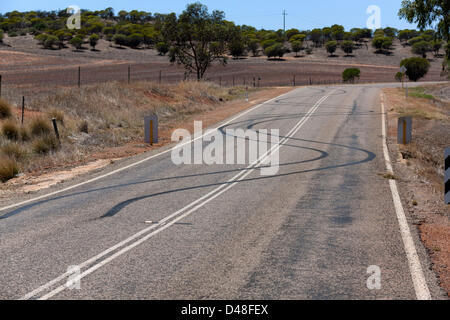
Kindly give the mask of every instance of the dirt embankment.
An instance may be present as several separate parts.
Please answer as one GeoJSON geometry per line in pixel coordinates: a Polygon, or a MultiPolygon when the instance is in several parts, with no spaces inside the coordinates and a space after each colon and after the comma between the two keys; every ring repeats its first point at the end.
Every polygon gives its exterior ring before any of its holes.
{"type": "MultiPolygon", "coordinates": [[[[174,129],[185,128],[192,132],[193,120],[202,121],[205,128],[245,109],[291,90],[289,88],[249,89],[249,102],[246,101],[246,89],[242,87],[225,88],[206,82],[184,82],[174,85],[169,85],[145,82],[139,82],[128,84],[112,82],[96,85],[91,85],[78,89],[59,89],[52,94],[39,94],[26,104],[24,128],[28,133],[28,139],[24,141],[20,137],[13,141],[0,133],[0,157],[14,158],[20,169],[20,176],[0,185],[0,197],[5,197],[12,193],[37,191],[73,177],[106,166],[111,161],[135,155],[171,143],[171,135],[174,129]],[[52,117],[56,118],[61,138],[61,146],[41,153],[36,148],[43,138],[33,134],[33,125],[36,119],[42,119],[49,124],[52,117]],[[159,115],[159,125],[160,143],[151,146],[143,142],[143,117],[153,113],[159,115]]],[[[13,122],[20,129],[21,108],[12,104],[13,114],[9,119],[0,120],[1,129],[6,122],[13,122]]]]}
{"type": "Polygon", "coordinates": [[[411,217],[413,218],[419,229],[421,238],[431,257],[433,264],[433,269],[438,275],[442,286],[450,297],[450,206],[444,204],[444,149],[450,146],[450,104],[448,100],[449,84],[436,86],[429,86],[410,90],[410,95],[406,100],[404,91],[400,89],[385,89],[386,101],[386,107],[388,111],[389,145],[390,150],[397,156],[395,163],[395,169],[401,193],[411,217]],[[407,146],[397,144],[397,119],[401,116],[411,116],[413,120],[413,142],[407,146]]]}

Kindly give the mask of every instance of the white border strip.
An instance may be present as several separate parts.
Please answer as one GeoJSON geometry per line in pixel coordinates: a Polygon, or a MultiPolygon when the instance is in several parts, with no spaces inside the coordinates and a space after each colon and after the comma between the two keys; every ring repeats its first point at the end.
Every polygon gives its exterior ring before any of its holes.
{"type": "Polygon", "coordinates": [[[241,113],[217,127],[213,129],[204,131],[204,134],[191,140],[164,151],[141,160],[121,168],[99,176],[85,181],[60,190],[56,191],[40,196],[24,201],[3,207],[0,207],[0,212],[17,207],[62,193],[104,178],[121,172],[136,166],[160,156],[168,153],[173,151],[173,149],[180,148],[195,141],[213,133],[222,127],[229,124],[235,120],[273,101],[280,99],[285,96],[297,90],[294,89],[286,93],[264,102],[249,109],[241,113]]]}
{"type": "MultiPolygon", "coordinates": [[[[395,179],[390,179],[389,183],[392,195],[396,213],[405,250],[414,287],[417,299],[420,300],[432,300],[431,295],[425,279],[421,265],[414,243],[400,198],[395,179]]],[[[386,118],[384,102],[384,96],[382,93],[381,98],[382,128],[383,150],[386,167],[389,173],[393,174],[393,169],[389,154],[387,143],[386,118]]]]}

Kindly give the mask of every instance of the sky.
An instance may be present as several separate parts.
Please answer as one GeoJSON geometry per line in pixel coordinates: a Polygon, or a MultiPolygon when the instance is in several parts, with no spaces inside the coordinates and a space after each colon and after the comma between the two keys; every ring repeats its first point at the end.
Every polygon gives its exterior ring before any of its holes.
{"type": "MultiPolygon", "coordinates": [[[[381,15],[381,27],[393,27],[399,29],[416,28],[404,20],[400,20],[397,14],[401,4],[401,0],[282,0],[275,1],[255,0],[204,0],[200,2],[208,6],[209,10],[219,10],[224,11],[227,19],[240,25],[244,24],[266,29],[283,29],[283,19],[282,12],[286,9],[286,29],[295,28],[303,30],[326,27],[336,23],[342,25],[348,30],[354,27],[366,27],[370,14],[367,14],[367,8],[372,5],[379,6],[381,15]]],[[[165,1],[133,0],[114,0],[110,1],[102,0],[45,0],[41,2],[33,0],[0,0],[0,12],[4,13],[15,10],[21,11],[42,10],[53,10],[64,9],[71,5],[76,5],[82,9],[97,10],[113,7],[116,12],[123,10],[137,10],[158,13],[182,12],[188,3],[196,2],[196,0],[169,0],[165,1]]]]}

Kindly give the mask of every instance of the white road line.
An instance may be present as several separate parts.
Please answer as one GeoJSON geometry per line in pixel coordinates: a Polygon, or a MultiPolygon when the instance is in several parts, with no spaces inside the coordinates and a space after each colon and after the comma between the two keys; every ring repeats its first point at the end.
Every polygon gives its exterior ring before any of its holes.
{"type": "MultiPolygon", "coordinates": [[[[158,227],[161,227],[124,248],[89,268],[80,275],[77,279],[81,279],[88,275],[120,256],[146,241],[194,212],[233,187],[254,171],[256,166],[264,161],[268,157],[270,153],[281,148],[291,137],[297,133],[319,107],[335,90],[318,100],[314,106],[307,113],[289,132],[278,144],[270,149],[261,157],[246,168],[251,170],[244,170],[232,178],[226,183],[169,216],[165,218],[158,224],[145,229],[103,252],[79,265],[80,269],[89,265],[126,244],[138,238],[142,235],[158,227]],[[168,223],[169,220],[175,217],[191,207],[191,209],[168,223]]],[[[20,298],[24,300],[30,299],[71,275],[67,272],[20,298]]],[[[45,300],[50,298],[63,291],[68,287],[64,284],[39,298],[41,300],[45,300]]]]}
{"type": "MultiPolygon", "coordinates": [[[[417,299],[420,300],[431,300],[431,295],[425,279],[421,265],[414,243],[400,198],[398,191],[396,181],[390,178],[389,182],[400,230],[407,258],[412,279],[417,299]]],[[[387,143],[386,116],[384,102],[384,97],[382,94],[381,99],[382,125],[383,149],[386,167],[389,172],[393,174],[393,169],[389,154],[387,143]]]]}
{"type": "Polygon", "coordinates": [[[277,100],[296,91],[294,90],[264,102],[239,114],[226,122],[215,128],[207,131],[202,135],[184,143],[178,145],[173,148],[169,149],[136,162],[116,170],[112,171],[108,173],[85,181],[60,190],[59,190],[40,196],[24,201],[16,203],[6,206],[0,208],[0,212],[27,204],[59,194],[76,188],[99,180],[104,178],[121,172],[136,166],[160,156],[166,154],[170,152],[174,149],[180,148],[197,140],[202,138],[206,135],[216,131],[221,127],[227,125],[245,115],[267,104],[277,100]]]}

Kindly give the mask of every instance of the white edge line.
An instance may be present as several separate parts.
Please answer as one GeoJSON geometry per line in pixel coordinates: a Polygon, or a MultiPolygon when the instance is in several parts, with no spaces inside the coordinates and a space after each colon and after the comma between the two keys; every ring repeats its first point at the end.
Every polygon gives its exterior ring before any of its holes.
{"type": "Polygon", "coordinates": [[[220,128],[224,126],[229,124],[235,120],[265,105],[281,98],[297,90],[297,88],[288,92],[257,105],[245,111],[240,113],[231,119],[223,123],[219,126],[215,128],[210,130],[206,130],[202,135],[184,143],[176,145],[175,147],[169,149],[136,162],[116,170],[110,172],[80,183],[76,184],[66,188],[59,190],[40,196],[17,203],[9,205],[4,207],[0,207],[0,212],[17,207],[43,199],[68,191],[76,188],[96,181],[123,171],[136,166],[160,156],[167,153],[172,152],[172,150],[183,147],[183,146],[191,143],[196,140],[201,139],[208,134],[216,131],[220,128]]]}
{"type": "MultiPolygon", "coordinates": [[[[390,178],[389,182],[400,230],[401,235],[403,242],[416,295],[418,300],[432,300],[431,295],[427,284],[424,275],[422,268],[409,227],[398,191],[396,181],[390,178]]],[[[382,126],[383,150],[387,170],[391,173],[393,173],[393,169],[390,158],[387,143],[386,118],[384,102],[384,96],[382,93],[381,98],[382,126]]]]}
{"type": "MultiPolygon", "coordinates": [[[[298,132],[316,110],[334,91],[334,90],[327,95],[321,98],[316,103],[300,121],[295,125],[281,142],[269,150],[259,159],[246,168],[251,170],[241,172],[227,182],[235,182],[230,185],[224,184],[202,197],[160,221],[160,223],[145,229],[114,246],[108,249],[96,256],[80,264],[79,267],[82,268],[98,260],[105,255],[121,247],[125,244],[135,239],[158,226],[163,226],[135,242],[117,252],[80,274],[76,279],[81,279],[125,253],[184,218],[236,185],[238,181],[242,180],[254,171],[257,164],[263,162],[266,157],[276,148],[281,148],[294,134],[298,132]],[[210,198],[206,200],[177,218],[166,224],[167,221],[211,195],[214,194],[210,198]]],[[[20,300],[28,300],[57,283],[71,275],[71,273],[67,272],[43,285],[22,297],[20,300]]],[[[42,300],[46,300],[63,291],[67,288],[64,284],[37,299],[42,300]]]]}

